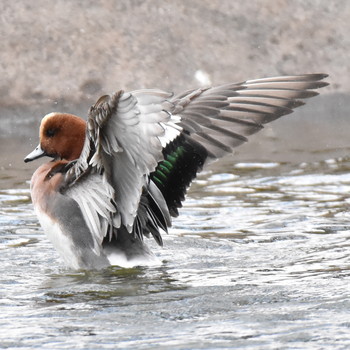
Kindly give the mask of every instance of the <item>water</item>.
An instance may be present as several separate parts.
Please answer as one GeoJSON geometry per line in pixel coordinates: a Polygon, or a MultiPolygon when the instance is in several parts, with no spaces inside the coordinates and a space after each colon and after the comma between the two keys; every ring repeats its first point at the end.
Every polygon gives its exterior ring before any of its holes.
{"type": "MultiPolygon", "coordinates": [[[[169,235],[165,236],[163,250],[150,240],[150,245],[163,262],[161,266],[124,269],[114,267],[98,272],[73,271],[65,268],[43,233],[32,210],[28,182],[32,169],[19,162],[27,150],[17,150],[18,157],[10,165],[3,152],[0,197],[0,305],[0,348],[16,349],[229,349],[348,349],[350,345],[350,260],[349,256],[350,240],[350,160],[345,138],[343,147],[336,150],[324,142],[330,128],[324,124],[324,136],[318,145],[308,148],[297,141],[302,153],[293,145],[286,151],[280,150],[285,138],[270,137],[269,130],[265,131],[265,139],[261,139],[267,150],[263,159],[246,148],[234,158],[229,157],[207,169],[192,187],[179,217],[175,220],[169,235]],[[278,154],[269,148],[269,143],[277,145],[278,154]]],[[[287,128],[281,121],[279,128],[287,128]]]]}

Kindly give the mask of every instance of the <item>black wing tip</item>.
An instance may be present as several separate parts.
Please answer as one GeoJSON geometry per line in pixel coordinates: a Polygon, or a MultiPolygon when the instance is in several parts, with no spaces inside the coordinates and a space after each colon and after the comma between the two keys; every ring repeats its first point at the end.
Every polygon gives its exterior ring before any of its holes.
{"type": "Polygon", "coordinates": [[[329,85],[329,83],[325,81],[316,81],[315,87],[313,88],[318,89],[329,85]]]}
{"type": "Polygon", "coordinates": [[[282,75],[279,77],[283,78],[284,76],[287,78],[295,79],[301,81],[320,81],[328,77],[329,75],[325,73],[304,73],[306,74],[287,75],[282,75]]]}
{"type": "Polygon", "coordinates": [[[329,75],[325,73],[308,73],[304,74],[296,75],[293,76],[299,78],[303,80],[310,80],[317,81],[322,80],[328,77],[329,75]]]}
{"type": "Polygon", "coordinates": [[[295,99],[297,100],[292,100],[291,105],[288,107],[292,109],[299,107],[300,107],[306,104],[307,103],[301,100],[295,99]]]}
{"type": "Polygon", "coordinates": [[[312,73],[309,75],[314,76],[315,76],[316,80],[321,80],[326,78],[330,76],[326,73],[312,73]]]}
{"type": "Polygon", "coordinates": [[[293,77],[300,78],[300,81],[307,81],[314,82],[314,84],[310,87],[307,89],[318,89],[330,85],[328,82],[324,81],[323,80],[330,76],[329,75],[325,73],[310,73],[308,74],[297,75],[293,77]]]}

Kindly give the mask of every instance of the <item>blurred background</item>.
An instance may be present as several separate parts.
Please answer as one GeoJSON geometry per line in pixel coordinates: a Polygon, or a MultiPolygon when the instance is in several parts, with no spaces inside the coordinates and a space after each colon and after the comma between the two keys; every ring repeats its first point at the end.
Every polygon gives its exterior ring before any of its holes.
{"type": "Polygon", "coordinates": [[[77,1],[22,0],[14,2],[0,1],[0,37],[1,41],[0,62],[0,159],[2,188],[21,186],[38,164],[23,165],[22,159],[38,142],[38,127],[42,116],[52,111],[70,112],[85,117],[89,107],[101,95],[121,89],[157,88],[177,92],[203,85],[232,82],[277,75],[319,72],[328,73],[330,86],[321,90],[321,96],[313,99],[295,113],[275,122],[251,142],[237,150],[236,159],[283,159],[289,157],[301,162],[311,157],[325,158],[347,155],[348,147],[349,123],[347,119],[350,87],[348,58],[350,45],[349,28],[350,2],[346,0],[329,1],[319,0],[287,0],[247,1],[221,0],[163,1],[125,0],[77,1]],[[18,182],[14,183],[10,173],[18,173],[18,182]],[[8,174],[11,182],[5,182],[8,174]]]}
{"type": "Polygon", "coordinates": [[[232,349],[317,349],[342,350],[350,348],[349,324],[350,150],[349,94],[350,0],[54,0],[0,0],[0,290],[0,348],[15,349],[232,349]],[[161,266],[119,270],[118,267],[91,273],[67,270],[44,235],[34,214],[30,198],[29,181],[34,170],[47,158],[24,164],[23,159],[38,143],[38,127],[43,116],[53,111],[71,112],[85,118],[89,108],[101,95],[123,89],[158,88],[178,93],[191,88],[286,74],[316,73],[329,73],[329,86],[293,113],[273,122],[230,155],[211,165],[192,186],[179,216],[174,222],[169,235],[164,235],[164,249],[157,248],[151,239],[147,241],[162,262],[161,266]]]}

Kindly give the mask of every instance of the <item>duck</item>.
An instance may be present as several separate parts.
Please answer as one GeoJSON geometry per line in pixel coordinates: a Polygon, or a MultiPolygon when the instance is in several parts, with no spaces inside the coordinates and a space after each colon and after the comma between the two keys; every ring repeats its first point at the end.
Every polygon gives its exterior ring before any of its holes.
{"type": "Polygon", "coordinates": [[[67,266],[73,269],[101,269],[113,265],[128,267],[151,263],[156,257],[146,243],[144,237],[152,237],[159,245],[163,245],[162,235],[171,227],[173,217],[177,217],[188,188],[197,175],[207,164],[228,154],[236,147],[247,142],[249,136],[263,129],[264,125],[292,112],[296,108],[305,104],[303,100],[318,95],[317,89],[327,86],[326,74],[305,74],[256,79],[210,87],[196,88],[177,95],[158,89],[144,89],[128,92],[121,90],[109,95],[103,95],[90,107],[86,120],[72,114],[56,112],[49,113],[42,119],[39,130],[39,144],[23,161],[29,162],[45,156],[53,158],[35,171],[30,182],[31,196],[35,212],[44,231],[67,266]]]}

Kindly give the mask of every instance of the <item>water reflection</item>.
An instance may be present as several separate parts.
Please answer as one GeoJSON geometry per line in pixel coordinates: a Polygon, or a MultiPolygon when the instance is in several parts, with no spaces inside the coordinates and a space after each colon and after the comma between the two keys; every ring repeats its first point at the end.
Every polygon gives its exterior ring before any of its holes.
{"type": "Polygon", "coordinates": [[[39,298],[38,303],[45,307],[47,303],[74,304],[79,303],[98,304],[102,303],[105,308],[108,304],[112,305],[130,303],[125,297],[137,297],[169,291],[176,291],[185,289],[186,285],[168,274],[166,266],[158,268],[151,268],[143,267],[124,269],[126,268],[112,267],[108,268],[102,271],[84,271],[72,273],[62,273],[50,275],[40,288],[45,291],[44,298],[39,298]]]}

